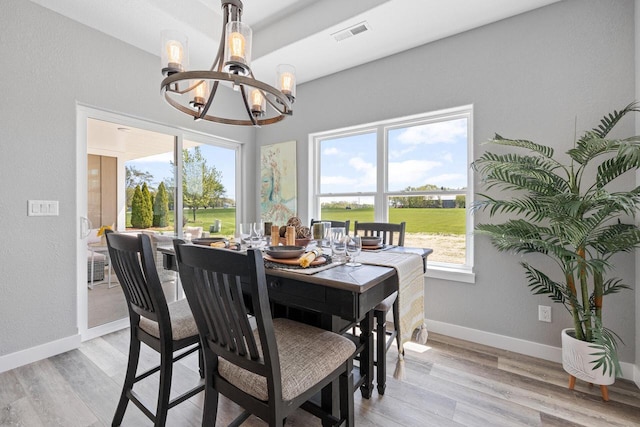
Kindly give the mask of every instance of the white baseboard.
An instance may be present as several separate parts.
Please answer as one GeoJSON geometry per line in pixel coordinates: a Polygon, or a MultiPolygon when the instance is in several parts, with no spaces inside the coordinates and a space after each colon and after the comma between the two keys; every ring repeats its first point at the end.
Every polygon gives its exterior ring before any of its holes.
{"type": "Polygon", "coordinates": [[[66,352],[79,347],[81,343],[81,336],[77,334],[37,346],[6,355],[0,357],[0,373],[5,372],[18,367],[66,352]]]}
{"type": "MultiPolygon", "coordinates": [[[[492,333],[438,321],[426,319],[426,323],[428,331],[493,347],[543,359],[559,363],[562,363],[562,359],[561,348],[492,333]]],[[[625,379],[634,381],[640,389],[640,369],[630,363],[621,362],[622,376],[625,379]]]]}

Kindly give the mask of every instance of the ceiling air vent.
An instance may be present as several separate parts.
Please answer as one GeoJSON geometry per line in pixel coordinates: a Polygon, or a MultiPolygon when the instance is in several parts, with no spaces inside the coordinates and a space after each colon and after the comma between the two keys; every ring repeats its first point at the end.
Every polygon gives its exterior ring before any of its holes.
{"type": "Polygon", "coordinates": [[[369,26],[368,22],[364,21],[350,27],[331,34],[332,37],[338,42],[370,30],[370,26],[369,26]]]}

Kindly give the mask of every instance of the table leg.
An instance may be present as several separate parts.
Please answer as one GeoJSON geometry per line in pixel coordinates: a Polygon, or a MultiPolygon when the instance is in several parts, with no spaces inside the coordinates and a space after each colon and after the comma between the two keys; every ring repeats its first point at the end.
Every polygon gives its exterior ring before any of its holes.
{"type": "Polygon", "coordinates": [[[374,363],[373,352],[373,331],[374,318],[373,309],[366,314],[364,318],[360,323],[360,343],[365,345],[360,356],[360,374],[364,381],[360,387],[362,397],[368,399],[371,397],[373,388],[374,363]]]}

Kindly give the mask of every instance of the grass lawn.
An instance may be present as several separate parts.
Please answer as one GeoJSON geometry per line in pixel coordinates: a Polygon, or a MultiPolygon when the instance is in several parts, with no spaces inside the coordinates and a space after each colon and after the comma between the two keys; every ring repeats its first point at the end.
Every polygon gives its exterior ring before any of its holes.
{"type": "MultiPolygon", "coordinates": [[[[406,233],[448,234],[457,235],[465,235],[465,209],[459,208],[389,208],[389,222],[398,223],[403,221],[407,223],[406,233]]],[[[191,210],[185,210],[184,215],[188,226],[202,226],[204,231],[209,231],[209,227],[214,224],[216,219],[222,221],[222,229],[220,234],[226,236],[233,236],[235,229],[235,208],[209,208],[197,210],[195,222],[191,210]]],[[[374,218],[373,206],[368,208],[340,209],[322,209],[322,220],[351,220],[351,225],[356,220],[363,222],[372,222],[374,218]]],[[[127,225],[130,226],[130,213],[127,213],[127,225]]],[[[171,217],[169,229],[173,229],[173,217],[171,217]]]]}
{"type": "MultiPolygon", "coordinates": [[[[465,209],[461,208],[389,208],[389,222],[394,223],[406,222],[406,233],[446,234],[461,235],[465,235],[465,209]]],[[[352,225],[355,220],[362,222],[372,222],[374,218],[373,206],[369,208],[348,209],[322,209],[322,219],[327,220],[338,220],[343,221],[349,219],[352,225]]]]}

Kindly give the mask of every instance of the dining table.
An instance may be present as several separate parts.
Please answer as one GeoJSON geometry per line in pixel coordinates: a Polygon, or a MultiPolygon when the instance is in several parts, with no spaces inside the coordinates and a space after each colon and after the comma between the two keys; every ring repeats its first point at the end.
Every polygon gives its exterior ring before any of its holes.
{"type": "MultiPolygon", "coordinates": [[[[354,390],[359,388],[363,397],[369,399],[373,390],[374,364],[374,344],[373,339],[374,317],[374,308],[387,297],[399,289],[397,273],[393,267],[379,265],[365,264],[355,267],[335,262],[316,271],[291,268],[287,264],[278,269],[277,264],[266,262],[267,285],[274,317],[288,317],[348,336],[350,331],[356,326],[360,328],[360,335],[351,337],[356,344],[359,361],[357,369],[354,369],[354,390]]],[[[159,245],[157,250],[162,253],[164,269],[177,270],[175,255],[173,246],[159,245]]],[[[432,249],[426,248],[390,247],[395,253],[417,254],[422,257],[424,270],[428,255],[432,253],[432,249]]],[[[322,395],[322,404],[335,398],[336,394],[330,391],[328,396],[322,395]]],[[[386,378],[378,378],[378,383],[384,384],[386,378]]]]}

